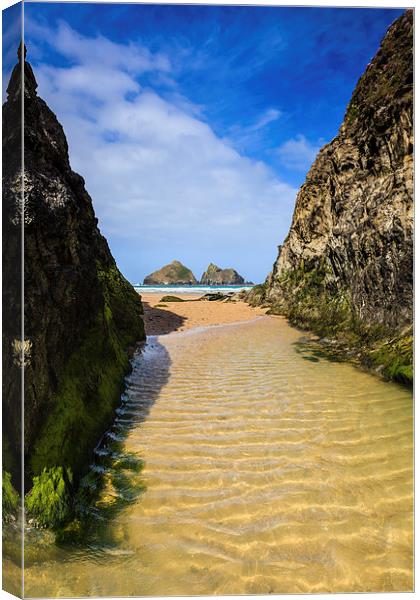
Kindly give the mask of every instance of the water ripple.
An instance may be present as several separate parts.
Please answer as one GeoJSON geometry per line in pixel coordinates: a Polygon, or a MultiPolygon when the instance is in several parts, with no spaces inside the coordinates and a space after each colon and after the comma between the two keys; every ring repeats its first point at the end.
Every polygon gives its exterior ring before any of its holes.
{"type": "Polygon", "coordinates": [[[383,382],[348,365],[320,359],[316,364],[305,360],[294,348],[300,334],[280,319],[263,318],[253,323],[151,339],[136,360],[114,427],[106,436],[108,446],[97,448],[98,460],[105,460],[108,484],[91,516],[102,524],[95,542],[80,550],[61,549],[54,560],[28,567],[26,589],[28,595],[164,595],[410,591],[413,585],[412,554],[413,532],[412,395],[400,386],[383,382]],[[106,513],[107,506],[117,501],[126,501],[119,513],[106,513]],[[134,470],[126,456],[141,457],[143,469],[134,470]]]}

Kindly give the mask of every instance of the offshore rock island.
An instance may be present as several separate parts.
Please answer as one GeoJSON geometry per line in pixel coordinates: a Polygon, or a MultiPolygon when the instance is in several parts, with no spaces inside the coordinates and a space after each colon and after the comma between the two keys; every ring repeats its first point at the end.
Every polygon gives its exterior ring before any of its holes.
{"type": "Polygon", "coordinates": [[[264,284],[253,289],[247,297],[252,304],[264,304],[270,307],[271,313],[285,315],[293,325],[314,331],[324,338],[334,338],[336,350],[393,379],[408,383],[412,381],[413,231],[413,11],[408,11],[389,28],[378,52],[359,81],[348,106],[344,121],[336,138],[321,149],[298,195],[290,231],[279,252],[272,271],[264,284]]]}
{"type": "Polygon", "coordinates": [[[144,285],[164,285],[168,284],[179,285],[193,285],[198,283],[195,277],[190,269],[177,260],[174,260],[169,264],[154,272],[144,278],[144,285]]]}
{"type": "Polygon", "coordinates": [[[237,273],[237,271],[231,268],[222,269],[213,263],[210,263],[207,269],[203,274],[200,281],[201,285],[240,285],[245,283],[244,278],[237,273]]]}
{"type": "MultiPolygon", "coordinates": [[[[222,269],[211,262],[202,276],[200,282],[198,282],[192,271],[178,260],[175,260],[160,269],[145,277],[143,281],[144,285],[197,285],[197,284],[210,286],[227,285],[238,285],[245,284],[244,278],[239,275],[235,269],[232,268],[222,269]]],[[[248,286],[254,284],[247,282],[248,286]]]]}
{"type": "MultiPolygon", "coordinates": [[[[129,370],[129,356],[136,343],[145,338],[140,297],[121,274],[98,227],[90,197],[85,189],[83,178],[71,170],[69,162],[67,141],[62,127],[54,114],[37,94],[37,83],[30,64],[24,61],[25,120],[24,131],[25,166],[24,176],[25,196],[25,236],[24,240],[25,280],[25,413],[24,434],[26,510],[42,524],[52,525],[64,518],[69,510],[72,495],[92,456],[93,449],[108,425],[112,422],[115,408],[119,402],[124,376],[129,370]]],[[[21,62],[24,58],[19,51],[19,62],[12,73],[3,110],[3,270],[4,283],[3,376],[3,417],[5,425],[3,467],[15,485],[19,486],[20,444],[20,378],[21,362],[20,321],[15,314],[20,304],[20,283],[18,267],[20,263],[21,194],[20,119],[22,86],[21,81],[21,62]]]]}

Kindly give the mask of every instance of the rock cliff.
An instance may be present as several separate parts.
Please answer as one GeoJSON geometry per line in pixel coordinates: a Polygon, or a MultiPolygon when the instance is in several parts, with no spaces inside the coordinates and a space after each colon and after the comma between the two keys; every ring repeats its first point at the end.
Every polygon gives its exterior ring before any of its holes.
{"type": "Polygon", "coordinates": [[[178,285],[193,285],[198,283],[191,270],[184,266],[181,262],[174,260],[174,261],[149,275],[144,278],[144,285],[163,285],[167,284],[178,285]]]}
{"type": "Polygon", "coordinates": [[[254,290],[250,300],[269,303],[273,311],[287,316],[293,324],[313,330],[324,336],[335,336],[343,349],[389,377],[404,381],[412,380],[412,321],[413,279],[412,275],[413,241],[413,12],[409,10],[389,28],[378,52],[360,79],[349,103],[343,123],[336,138],[321,149],[298,194],[291,228],[265,285],[254,290]]]}
{"type": "Polygon", "coordinates": [[[31,66],[24,60],[24,215],[21,210],[22,179],[20,150],[21,122],[21,70],[24,57],[20,56],[7,89],[7,100],[3,107],[3,280],[11,282],[4,296],[5,317],[3,335],[3,410],[7,425],[5,467],[16,480],[21,439],[20,432],[20,325],[14,314],[20,303],[19,267],[21,256],[19,233],[24,219],[24,343],[25,381],[24,414],[25,489],[30,490],[27,503],[39,514],[46,511],[54,522],[59,504],[62,517],[63,501],[77,484],[101,435],[113,417],[113,410],[118,402],[125,374],[129,368],[129,353],[136,343],[145,338],[140,297],[118,270],[105,239],[100,233],[90,197],[85,189],[83,178],[71,170],[65,134],[55,115],[37,94],[37,84],[31,66]],[[47,506],[49,489],[50,497],[61,498],[57,505],[47,506]]]}
{"type": "Polygon", "coordinates": [[[233,268],[222,269],[216,265],[212,263],[210,263],[206,271],[202,275],[200,283],[204,285],[239,285],[245,283],[244,278],[239,275],[233,268]]]}

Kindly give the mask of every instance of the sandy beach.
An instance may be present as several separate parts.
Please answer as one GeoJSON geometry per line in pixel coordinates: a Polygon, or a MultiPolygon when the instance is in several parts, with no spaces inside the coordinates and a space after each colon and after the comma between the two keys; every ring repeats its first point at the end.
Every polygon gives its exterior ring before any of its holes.
{"type": "Polygon", "coordinates": [[[159,302],[165,293],[141,293],[144,311],[144,320],[147,335],[163,335],[175,331],[180,331],[205,326],[226,324],[235,322],[248,321],[265,314],[266,309],[254,308],[241,301],[232,302],[216,301],[197,301],[201,294],[182,294],[183,302],[159,302]]]}

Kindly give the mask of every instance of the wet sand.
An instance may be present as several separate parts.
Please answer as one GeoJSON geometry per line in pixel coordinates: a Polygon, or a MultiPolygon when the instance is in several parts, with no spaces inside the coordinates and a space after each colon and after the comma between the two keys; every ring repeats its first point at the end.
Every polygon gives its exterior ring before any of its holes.
{"type": "Polygon", "coordinates": [[[266,309],[256,308],[251,307],[242,301],[231,302],[219,301],[197,301],[203,294],[179,294],[185,302],[170,302],[160,303],[164,293],[141,293],[144,311],[144,320],[147,335],[163,335],[175,331],[183,331],[199,327],[249,321],[266,313],[266,309]]]}
{"type": "MultiPolygon", "coordinates": [[[[151,338],[135,356],[118,416],[97,455],[95,468],[104,469],[107,484],[89,512],[90,528],[78,546],[52,544],[37,530],[25,537],[25,597],[124,597],[367,592],[408,592],[413,590],[413,407],[411,391],[358,370],[351,365],[311,356],[300,343],[302,335],[282,318],[266,317],[234,325],[203,328],[151,338]]],[[[6,540],[9,555],[18,556],[12,545],[20,540],[6,540]]],[[[221,310],[201,301],[195,304],[203,310],[221,310]]],[[[9,559],[6,572],[19,570],[9,559]]]]}

